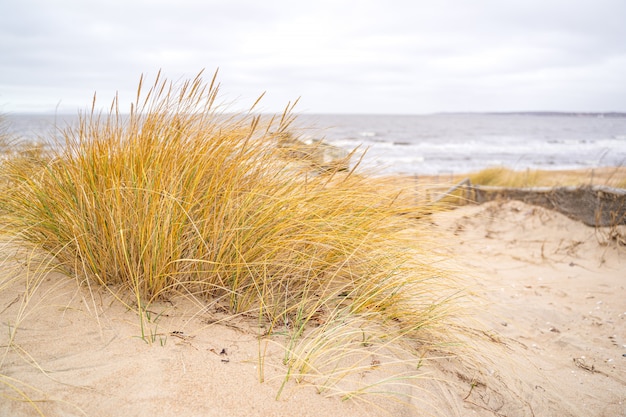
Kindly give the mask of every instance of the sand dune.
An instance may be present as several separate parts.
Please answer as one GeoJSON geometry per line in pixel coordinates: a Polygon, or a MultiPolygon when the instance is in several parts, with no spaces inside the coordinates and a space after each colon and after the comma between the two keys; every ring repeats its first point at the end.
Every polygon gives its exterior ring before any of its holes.
{"type": "MultiPolygon", "coordinates": [[[[504,380],[518,384],[517,389],[526,405],[526,410],[511,410],[508,406],[516,401],[505,396],[500,398],[501,408],[495,415],[613,416],[626,415],[626,251],[623,245],[623,230],[590,228],[553,211],[516,202],[494,203],[478,206],[469,206],[437,216],[436,222],[451,235],[450,251],[475,277],[475,289],[486,301],[479,319],[500,335],[507,346],[513,369],[504,362],[504,380]]],[[[474,398],[480,406],[494,405],[492,397],[504,394],[486,390],[484,398],[474,398]]],[[[477,414],[491,415],[481,408],[477,414]]]]}
{"type": "MultiPolygon", "coordinates": [[[[474,318],[495,342],[483,352],[487,366],[479,376],[450,358],[431,365],[432,376],[453,381],[450,385],[433,378],[411,386],[414,409],[384,396],[345,400],[329,398],[307,384],[288,383],[277,400],[284,373],[278,344],[259,342],[253,320],[242,316],[220,324],[223,313],[211,308],[201,309],[190,300],[172,300],[153,306],[154,313],[144,329],[144,340],[136,313],[124,307],[105,290],[77,286],[75,280],[54,273],[38,284],[37,292],[24,285],[25,279],[10,280],[0,293],[2,368],[5,384],[0,386],[0,415],[22,416],[37,415],[37,408],[47,415],[86,416],[329,416],[421,415],[418,410],[441,416],[626,416],[626,260],[625,235],[616,229],[593,229],[552,211],[515,202],[493,202],[478,206],[467,206],[433,216],[432,221],[442,250],[453,257],[460,271],[468,277],[478,306],[474,318]],[[16,395],[6,384],[17,384],[35,403],[7,398],[16,395]],[[9,346],[8,334],[18,326],[17,331],[9,346]],[[33,292],[24,310],[22,299],[33,292]],[[259,362],[260,348],[265,354],[259,362]]],[[[4,246],[6,277],[29,276],[11,246],[4,246]]]]}

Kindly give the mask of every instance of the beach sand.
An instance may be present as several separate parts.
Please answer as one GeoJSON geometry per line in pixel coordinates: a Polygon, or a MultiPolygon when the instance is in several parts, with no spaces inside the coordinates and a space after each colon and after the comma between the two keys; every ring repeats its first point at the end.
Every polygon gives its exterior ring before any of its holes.
{"type": "Polygon", "coordinates": [[[476,309],[474,318],[499,348],[487,347],[484,353],[489,364],[478,377],[454,361],[445,359],[433,366],[432,376],[456,380],[458,384],[446,385],[435,379],[411,388],[414,398],[424,398],[424,403],[413,400],[414,409],[386,397],[344,400],[323,395],[310,385],[289,382],[277,400],[284,373],[279,345],[260,343],[250,318],[239,317],[220,324],[223,312],[200,308],[190,300],[175,299],[150,306],[153,312],[143,331],[150,344],[143,340],[138,316],[102,289],[78,287],[75,280],[54,272],[38,283],[10,244],[3,247],[5,276],[23,276],[0,290],[1,353],[0,416],[38,416],[33,405],[49,416],[327,416],[430,415],[453,416],[626,416],[626,235],[615,229],[593,229],[553,211],[516,202],[492,202],[481,205],[470,205],[434,215],[430,220],[440,249],[453,257],[456,267],[467,277],[476,309]],[[22,388],[34,404],[7,397],[15,395],[7,383],[22,388]],[[18,326],[9,348],[8,334],[18,326]],[[24,283],[29,276],[36,290],[24,283]],[[259,350],[265,353],[263,362],[259,362],[259,350]],[[22,299],[32,293],[23,309],[22,299]]]}
{"type": "MultiPolygon", "coordinates": [[[[448,231],[451,244],[449,248],[456,258],[474,277],[474,289],[486,300],[478,319],[489,328],[493,329],[507,346],[507,355],[511,362],[501,361],[502,379],[520,391],[526,409],[512,409],[513,399],[506,393],[484,391],[484,397],[476,396],[477,405],[502,407],[491,414],[478,409],[476,415],[537,416],[626,416],[626,274],[626,229],[598,229],[586,226],[550,210],[513,201],[488,203],[480,206],[465,206],[458,210],[436,215],[435,220],[439,227],[448,231]]],[[[497,362],[492,372],[496,375],[499,371],[497,362]]]]}

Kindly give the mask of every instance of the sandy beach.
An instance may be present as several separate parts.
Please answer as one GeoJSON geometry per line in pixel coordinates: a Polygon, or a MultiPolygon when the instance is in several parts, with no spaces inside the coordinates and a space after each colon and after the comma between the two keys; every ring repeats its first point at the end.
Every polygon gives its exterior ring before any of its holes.
{"type": "MultiPolygon", "coordinates": [[[[306,383],[288,382],[278,397],[284,377],[280,344],[259,339],[253,318],[242,316],[222,321],[227,315],[187,299],[172,299],[151,306],[153,317],[142,331],[135,311],[128,310],[106,290],[77,284],[75,280],[53,272],[41,280],[25,267],[25,255],[7,243],[2,248],[5,276],[0,298],[2,382],[0,386],[0,415],[13,416],[121,416],[332,416],[434,415],[441,416],[626,416],[626,235],[623,229],[595,229],[550,210],[512,201],[470,205],[433,215],[430,221],[440,250],[450,256],[469,283],[472,317],[496,347],[485,347],[486,363],[493,364],[478,375],[448,358],[426,365],[432,377],[403,388],[409,406],[387,395],[368,395],[343,400],[335,393],[320,392],[306,383]],[[10,387],[16,387],[28,397],[21,397],[10,387]]],[[[364,378],[375,378],[375,370],[364,378]]]]}
{"type": "Polygon", "coordinates": [[[626,417],[626,0],[591,2],[380,2],[217,1],[90,3],[37,1],[2,2],[0,23],[0,204],[0,417],[626,417]]]}
{"type": "Polygon", "coordinates": [[[623,232],[590,228],[553,211],[516,202],[494,202],[479,206],[469,206],[438,216],[435,222],[447,231],[455,243],[450,249],[461,263],[475,274],[475,288],[487,300],[479,319],[500,336],[515,364],[512,368],[505,366],[503,378],[518,385],[527,407],[523,410],[509,408],[514,401],[501,393],[485,391],[485,395],[476,396],[478,406],[492,408],[493,413],[472,408],[466,400],[463,406],[471,409],[478,415],[535,416],[618,416],[626,414],[626,302],[625,278],[626,264],[623,232]]]}

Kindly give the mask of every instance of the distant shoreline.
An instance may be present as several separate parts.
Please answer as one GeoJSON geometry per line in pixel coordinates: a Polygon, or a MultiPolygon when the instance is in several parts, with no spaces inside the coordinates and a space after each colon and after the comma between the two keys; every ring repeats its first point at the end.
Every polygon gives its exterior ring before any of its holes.
{"type": "MultiPolygon", "coordinates": [[[[579,112],[557,111],[498,111],[494,112],[484,111],[449,111],[418,113],[338,113],[312,112],[301,112],[295,111],[293,114],[297,116],[394,116],[419,116],[453,115],[482,116],[488,115],[499,116],[522,116],[573,117],[626,118],[626,112],[609,111],[607,112],[579,112]]],[[[88,111],[81,109],[74,112],[29,112],[25,111],[11,112],[0,112],[0,117],[5,117],[24,116],[35,117],[39,116],[46,117],[54,116],[59,117],[75,117],[80,114],[85,115],[89,115],[88,111]]],[[[273,115],[277,113],[265,112],[260,115],[273,115]]],[[[101,111],[103,116],[109,115],[106,111],[101,111]]],[[[127,113],[120,113],[121,117],[129,114],[127,113]]],[[[235,110],[232,114],[240,114],[235,110]]],[[[226,114],[232,113],[228,112],[226,114]]]]}
{"type": "Polygon", "coordinates": [[[496,115],[501,114],[520,115],[543,116],[557,116],[580,117],[617,117],[621,118],[626,117],[626,113],[620,112],[512,112],[506,113],[499,112],[497,113],[484,113],[487,114],[492,114],[496,115]]]}

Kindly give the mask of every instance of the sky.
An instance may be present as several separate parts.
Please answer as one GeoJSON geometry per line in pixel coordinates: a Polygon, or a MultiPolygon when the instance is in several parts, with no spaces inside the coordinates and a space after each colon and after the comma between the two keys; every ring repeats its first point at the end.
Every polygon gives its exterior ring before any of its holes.
{"type": "Polygon", "coordinates": [[[177,81],[194,78],[202,69],[207,83],[217,69],[221,101],[236,110],[249,108],[261,94],[265,94],[257,110],[276,114],[299,98],[296,111],[303,113],[345,113],[418,114],[439,112],[548,111],[598,112],[626,110],[626,0],[306,0],[142,0],[0,0],[0,113],[39,112],[73,113],[90,108],[95,92],[100,106],[106,108],[117,93],[122,111],[134,101],[140,76],[152,81],[160,69],[168,80],[177,81]]]}

